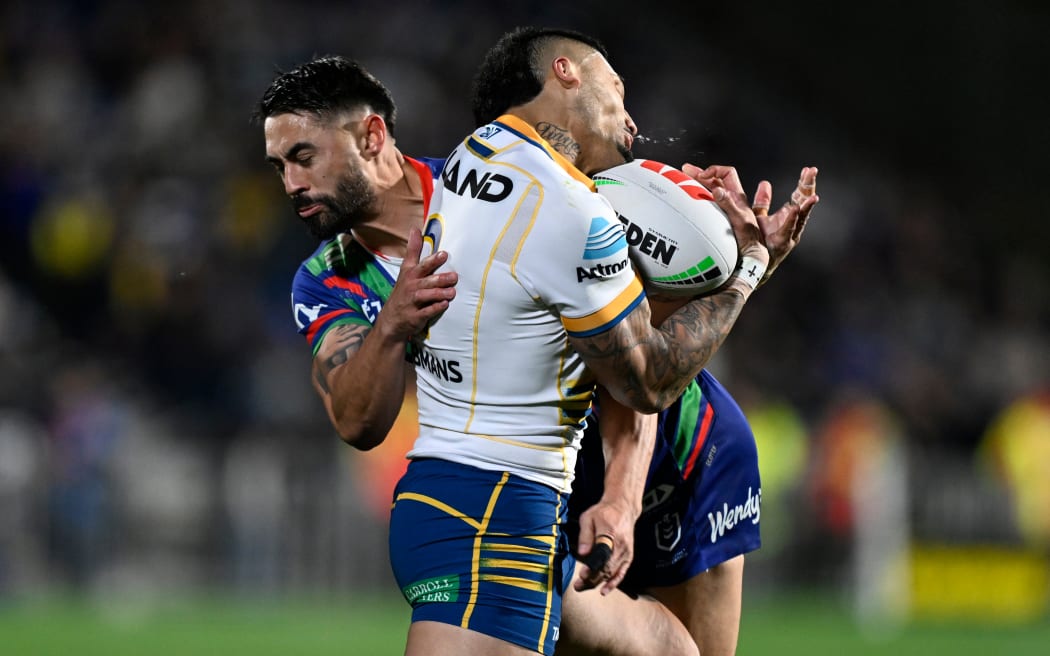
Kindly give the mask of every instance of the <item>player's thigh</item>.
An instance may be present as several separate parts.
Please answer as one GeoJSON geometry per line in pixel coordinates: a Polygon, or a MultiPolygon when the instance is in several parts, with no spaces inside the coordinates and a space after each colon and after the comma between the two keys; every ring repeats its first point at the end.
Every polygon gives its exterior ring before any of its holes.
{"type": "Polygon", "coordinates": [[[580,592],[569,586],[563,602],[560,640],[556,644],[555,656],[577,656],[599,654],[607,656],[639,656],[653,654],[664,656],[698,656],[698,650],[685,626],[664,606],[651,597],[643,596],[634,599],[618,589],[603,597],[596,589],[580,592]]]}
{"type": "Polygon", "coordinates": [[[651,588],[647,591],[684,622],[704,656],[730,656],[736,652],[741,614],[744,555],[739,555],[696,575],[683,583],[671,586],[651,588]]]}
{"type": "Polygon", "coordinates": [[[534,656],[537,652],[485,634],[440,622],[428,621],[412,622],[409,630],[405,656],[462,656],[466,654],[481,656],[534,656]]]}

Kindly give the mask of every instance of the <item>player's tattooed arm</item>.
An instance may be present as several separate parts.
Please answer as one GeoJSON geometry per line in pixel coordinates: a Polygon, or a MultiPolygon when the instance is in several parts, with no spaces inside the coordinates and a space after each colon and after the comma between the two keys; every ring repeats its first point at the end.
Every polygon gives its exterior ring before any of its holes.
{"type": "Polygon", "coordinates": [[[567,129],[557,126],[548,122],[540,122],[535,125],[538,134],[550,143],[553,148],[571,161],[575,161],[580,152],[580,144],[574,140],[567,129]]]}
{"type": "Polygon", "coordinates": [[[314,359],[312,381],[323,401],[332,423],[343,440],[356,448],[367,450],[382,443],[398,416],[412,369],[406,349],[410,340],[424,329],[427,323],[443,312],[454,297],[457,273],[436,271],[447,261],[447,253],[440,251],[419,259],[422,247],[421,230],[414,228],[409,231],[405,254],[398,278],[373,326],[343,325],[330,330],[324,337],[314,359]]]}
{"type": "Polygon", "coordinates": [[[328,380],[332,371],[349,361],[360,348],[366,336],[371,330],[371,326],[344,324],[335,327],[325,336],[320,348],[313,361],[313,370],[315,382],[318,388],[324,395],[329,395],[331,391],[328,380]]]}
{"type": "Polygon", "coordinates": [[[312,382],[323,401],[331,422],[343,441],[359,449],[370,449],[382,443],[397,417],[404,395],[406,371],[404,343],[395,341],[388,345],[376,337],[374,326],[344,324],[331,329],[324,337],[312,364],[312,382]],[[359,372],[372,372],[365,376],[359,372]]]}
{"type": "Polygon", "coordinates": [[[724,341],[740,313],[750,292],[745,283],[733,278],[721,292],[687,302],[663,320],[657,329],[651,326],[652,314],[648,304],[642,304],[610,331],[586,338],[573,338],[572,343],[599,379],[620,402],[640,412],[656,412],[669,406],[708,362],[724,341]]]}

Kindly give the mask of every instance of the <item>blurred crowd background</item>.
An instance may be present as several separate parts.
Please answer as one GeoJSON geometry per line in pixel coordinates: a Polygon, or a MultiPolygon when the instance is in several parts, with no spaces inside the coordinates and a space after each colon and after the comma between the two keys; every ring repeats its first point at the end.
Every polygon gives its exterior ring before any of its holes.
{"type": "Polygon", "coordinates": [[[322,53],[356,57],[389,86],[399,105],[398,146],[409,155],[444,156],[472,127],[467,97],[475,64],[503,31],[521,23],[573,27],[601,38],[626,81],[627,105],[643,135],[635,154],[672,163],[735,163],[749,189],[770,178],[777,202],[785,201],[803,165],[818,165],[820,199],[801,246],[751,302],[711,368],[739,399],[755,426],[762,458],[764,547],[749,563],[748,586],[754,593],[813,587],[851,596],[861,613],[1046,617],[1050,582],[1050,222],[1044,218],[1047,122],[1037,89],[1045,75],[1049,6],[1036,1],[889,3],[849,7],[824,0],[798,3],[447,2],[179,2],[16,0],[0,6],[0,598],[54,591],[118,597],[213,590],[265,595],[394,590],[386,561],[385,514],[413,427],[410,407],[388,445],[362,455],[339,443],[309,382],[309,354],[288,307],[292,274],[314,246],[263,158],[263,138],[247,117],[275,73],[322,53]],[[990,594],[978,564],[989,565],[1003,582],[990,594]]]}

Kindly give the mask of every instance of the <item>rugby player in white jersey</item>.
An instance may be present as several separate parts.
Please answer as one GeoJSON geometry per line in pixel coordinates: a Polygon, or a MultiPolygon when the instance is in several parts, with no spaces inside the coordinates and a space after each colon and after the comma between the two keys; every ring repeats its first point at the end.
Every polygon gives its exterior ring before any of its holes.
{"type": "MultiPolygon", "coordinates": [[[[482,64],[475,89],[474,110],[480,127],[449,156],[433,199],[425,236],[435,248],[449,252],[448,266],[459,275],[456,298],[428,328],[418,359],[420,435],[408,456],[413,460],[398,487],[391,519],[391,559],[394,572],[414,611],[405,654],[551,654],[559,633],[562,598],[572,573],[572,560],[562,528],[579,438],[597,382],[622,404],[646,414],[668,407],[691,382],[721,343],[758,281],[735,275],[720,292],[689,302],[653,329],[649,304],[627,257],[627,247],[614,212],[593,189],[588,175],[627,160],[636,128],[623,106],[623,85],[596,41],[569,31],[523,29],[504,36],[482,64]],[[508,53],[519,53],[517,69],[507,69],[508,53]]],[[[584,578],[614,583],[628,563],[637,503],[607,503],[581,527],[579,551],[584,554],[604,539],[615,554],[609,566],[584,578]]],[[[771,258],[758,222],[738,184],[715,188],[716,201],[728,213],[744,260],[763,271],[771,258]]],[[[651,427],[630,444],[619,444],[607,467],[606,483],[621,488],[649,463],[651,427]]],[[[785,217],[786,234],[797,234],[803,220],[796,204],[785,217]]],[[[699,179],[704,171],[686,164],[683,171],[699,179]]]]}

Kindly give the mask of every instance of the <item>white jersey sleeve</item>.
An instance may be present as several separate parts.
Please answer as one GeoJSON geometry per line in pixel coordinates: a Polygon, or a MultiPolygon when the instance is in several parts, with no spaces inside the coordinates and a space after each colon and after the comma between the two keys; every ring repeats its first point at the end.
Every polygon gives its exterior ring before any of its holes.
{"type": "Polygon", "coordinates": [[[642,298],[628,255],[628,248],[623,227],[605,198],[589,191],[566,188],[564,198],[551,198],[548,202],[563,203],[572,210],[556,214],[556,220],[538,221],[534,229],[522,243],[520,255],[510,272],[530,294],[542,300],[560,319],[567,333],[573,336],[585,336],[604,332],[620,321],[642,298]]]}

